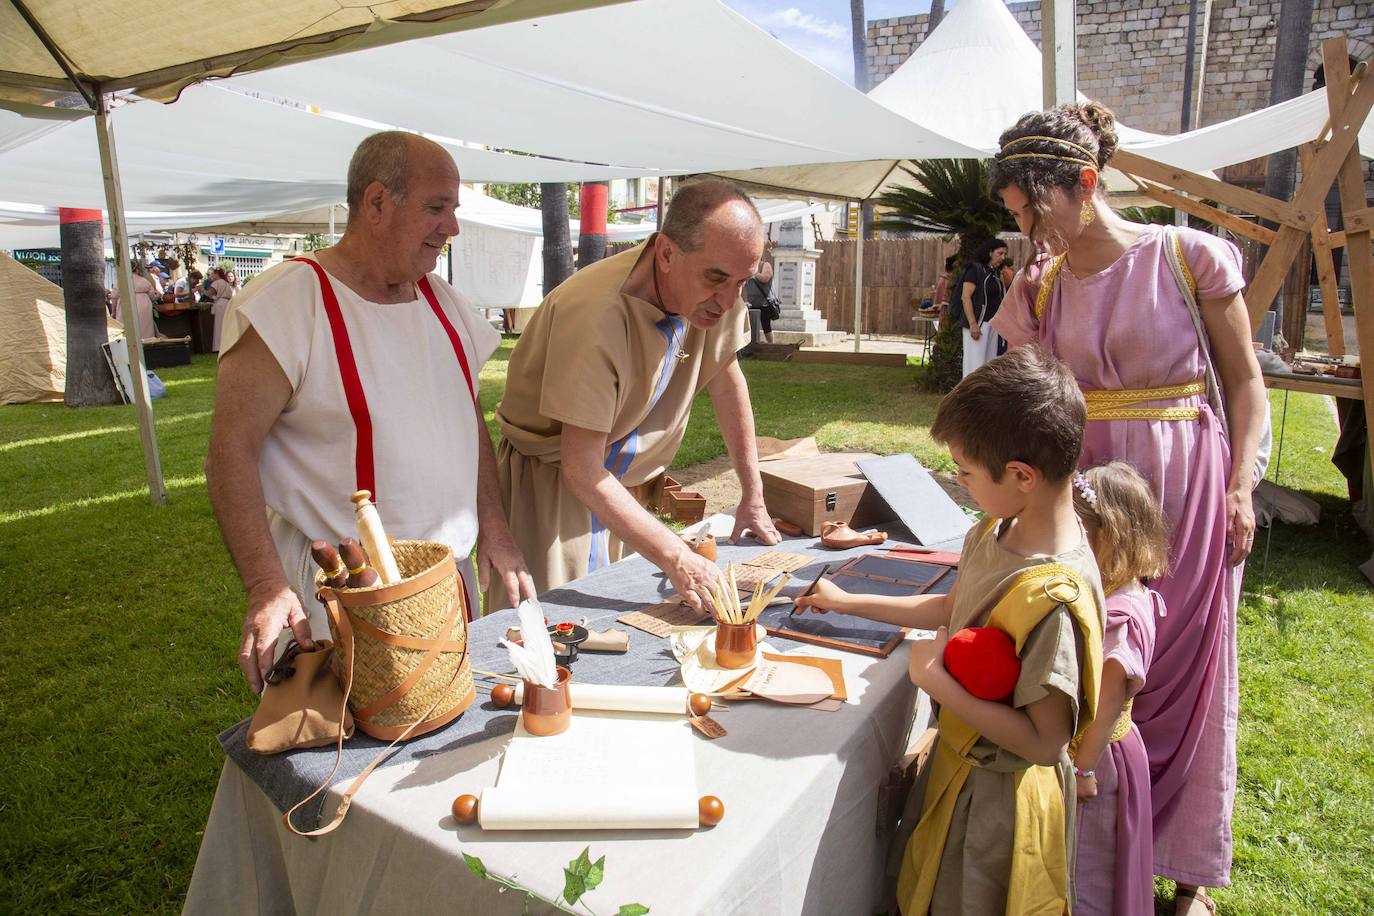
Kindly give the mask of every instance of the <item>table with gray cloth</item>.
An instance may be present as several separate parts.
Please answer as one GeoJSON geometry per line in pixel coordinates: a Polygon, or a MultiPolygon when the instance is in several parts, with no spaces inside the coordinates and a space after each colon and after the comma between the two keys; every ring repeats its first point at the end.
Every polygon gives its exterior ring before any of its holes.
{"type": "MultiPolygon", "coordinates": [[[[448,810],[456,795],[493,785],[518,712],[493,707],[486,692],[454,724],[400,746],[368,779],[339,830],[318,840],[295,837],[282,826],[281,813],[323,783],[334,763],[333,746],[265,757],[246,750],[244,721],[220,735],[226,759],[185,905],[186,913],[510,913],[522,912],[516,894],[472,875],[461,854],[477,855],[489,869],[553,899],[563,890],[563,867],[585,847],[606,858],[604,882],[585,899],[598,914],[638,901],[657,914],[870,914],[877,902],[885,845],[876,832],[877,788],[904,748],[919,698],[907,675],[908,646],[904,644],[884,660],[769,636],[768,643],[783,652],[843,658],[849,702],[833,713],[764,702],[735,702],[713,715],[729,733],[719,740],[694,740],[699,791],[721,797],[728,811],[723,822],[711,830],[487,832],[454,824],[448,810]]],[[[662,600],[672,587],[657,569],[636,555],[548,593],[540,599],[550,622],[588,617],[593,630],[614,626],[631,634],[627,655],[582,653],[571,668],[582,682],[645,685],[681,683],[667,641],[616,622],[615,617],[662,600]]],[[[350,742],[323,806],[297,812],[296,827],[311,830],[324,810],[332,814],[347,783],[386,745],[359,733],[350,742]]],[[[496,640],[517,620],[509,609],[473,623],[470,642],[474,668],[506,672],[510,661],[496,640]]],[[[873,550],[827,551],[814,538],[798,538],[769,549],[753,543],[720,544],[720,563],[741,562],[772,548],[807,553],[832,563],[873,550]]],[[[718,516],[716,529],[728,535],[730,519],[718,516]]]]}

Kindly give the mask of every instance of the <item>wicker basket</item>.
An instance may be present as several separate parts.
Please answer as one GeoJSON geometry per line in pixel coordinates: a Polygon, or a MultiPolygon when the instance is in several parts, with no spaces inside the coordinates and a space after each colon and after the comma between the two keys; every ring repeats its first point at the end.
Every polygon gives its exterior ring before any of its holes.
{"type": "Polygon", "coordinates": [[[402,577],[400,582],[363,589],[329,588],[317,580],[318,595],[328,612],[330,628],[337,650],[334,655],[335,672],[346,694],[356,725],[367,734],[383,740],[399,740],[426,734],[454,720],[472,704],[475,694],[467,649],[467,601],[450,548],[436,542],[401,540],[392,545],[402,577]]]}

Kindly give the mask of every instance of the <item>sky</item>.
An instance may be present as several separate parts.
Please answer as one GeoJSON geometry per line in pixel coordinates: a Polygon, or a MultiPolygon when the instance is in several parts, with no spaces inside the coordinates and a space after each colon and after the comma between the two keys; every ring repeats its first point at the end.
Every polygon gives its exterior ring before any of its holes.
{"type": "MultiPolygon", "coordinates": [[[[725,4],[745,16],[795,51],[849,83],[853,84],[853,60],[850,33],[850,3],[846,0],[794,0],[790,2],[769,2],[765,0],[724,0],[725,4]]],[[[865,19],[870,20],[925,13],[929,8],[929,0],[865,0],[865,19]]],[[[947,1],[947,8],[953,4],[947,1]]]]}

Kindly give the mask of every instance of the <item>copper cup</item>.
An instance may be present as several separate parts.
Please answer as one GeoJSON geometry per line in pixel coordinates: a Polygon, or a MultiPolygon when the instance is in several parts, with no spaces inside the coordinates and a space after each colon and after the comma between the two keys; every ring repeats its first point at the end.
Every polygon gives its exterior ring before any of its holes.
{"type": "Polygon", "coordinates": [[[737,624],[718,621],[716,626],[715,649],[717,662],[722,668],[733,669],[747,668],[754,663],[757,651],[757,632],[755,623],[737,624]]]}
{"type": "Polygon", "coordinates": [[[535,736],[553,736],[566,731],[570,725],[572,708],[569,688],[570,670],[564,667],[558,667],[556,686],[549,688],[524,680],[524,685],[521,715],[525,730],[535,736]]]}
{"type": "Polygon", "coordinates": [[[713,562],[717,561],[717,542],[713,535],[708,533],[699,538],[683,537],[689,548],[695,554],[713,562]]]}

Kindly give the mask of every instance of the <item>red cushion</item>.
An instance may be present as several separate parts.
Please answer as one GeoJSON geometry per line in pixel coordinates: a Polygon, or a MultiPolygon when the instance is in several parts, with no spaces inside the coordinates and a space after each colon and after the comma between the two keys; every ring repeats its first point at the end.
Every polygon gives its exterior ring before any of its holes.
{"type": "Polygon", "coordinates": [[[960,630],[951,636],[944,651],[944,663],[947,671],[973,696],[990,701],[1002,701],[1011,696],[1020,673],[1020,662],[1012,640],[1005,632],[989,627],[979,627],[960,630]]]}

